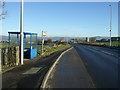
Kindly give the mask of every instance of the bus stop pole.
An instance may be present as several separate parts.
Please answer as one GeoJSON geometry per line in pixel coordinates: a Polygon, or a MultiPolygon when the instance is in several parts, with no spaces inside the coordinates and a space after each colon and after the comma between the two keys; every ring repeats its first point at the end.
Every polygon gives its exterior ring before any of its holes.
{"type": "Polygon", "coordinates": [[[20,63],[23,64],[23,58],[24,60],[23,51],[23,8],[24,2],[23,4],[24,0],[21,0],[21,6],[20,10],[21,8],[20,15],[20,63]]]}
{"type": "Polygon", "coordinates": [[[38,43],[37,34],[36,36],[36,46],[38,52],[38,43]]]}

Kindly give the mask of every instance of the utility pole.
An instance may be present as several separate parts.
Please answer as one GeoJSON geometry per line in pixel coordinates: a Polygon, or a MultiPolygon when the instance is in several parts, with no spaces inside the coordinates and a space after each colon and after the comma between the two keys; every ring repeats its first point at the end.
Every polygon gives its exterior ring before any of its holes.
{"type": "Polygon", "coordinates": [[[110,47],[112,43],[111,40],[111,34],[112,22],[112,7],[113,6],[109,5],[110,9],[110,47]]]}
{"type": "Polygon", "coordinates": [[[22,66],[24,57],[23,54],[24,56],[23,47],[23,27],[24,29],[23,24],[23,10],[24,2],[23,4],[24,0],[21,0],[21,5],[20,10],[21,8],[20,15],[20,62],[22,66]]]}

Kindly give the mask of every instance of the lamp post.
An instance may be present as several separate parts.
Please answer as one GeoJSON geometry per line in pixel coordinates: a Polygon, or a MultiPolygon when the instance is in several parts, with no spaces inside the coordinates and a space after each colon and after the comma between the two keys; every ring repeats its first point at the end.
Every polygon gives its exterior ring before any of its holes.
{"type": "Polygon", "coordinates": [[[23,64],[23,58],[24,60],[23,51],[23,10],[24,2],[23,4],[24,0],[21,0],[21,5],[20,10],[21,8],[20,15],[20,63],[23,64]]]}
{"type": "Polygon", "coordinates": [[[110,31],[109,29],[110,33],[110,47],[112,43],[111,40],[111,34],[112,22],[112,7],[113,6],[109,5],[110,9],[110,31]]]}

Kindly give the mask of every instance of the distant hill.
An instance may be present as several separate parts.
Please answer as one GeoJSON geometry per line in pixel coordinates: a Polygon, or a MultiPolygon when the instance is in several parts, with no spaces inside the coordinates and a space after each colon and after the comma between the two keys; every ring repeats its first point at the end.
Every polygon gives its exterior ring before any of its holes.
{"type": "MultiPolygon", "coordinates": [[[[69,40],[75,37],[43,37],[46,39],[58,40],[62,39],[69,40]]],[[[8,40],[8,36],[0,36],[0,41],[7,41],[8,40]]],[[[43,39],[40,37],[38,37],[38,39],[43,39]]]]}
{"type": "Polygon", "coordinates": [[[8,40],[8,36],[0,36],[0,41],[7,41],[8,40]]]}
{"type": "MultiPolygon", "coordinates": [[[[76,39],[80,39],[85,40],[87,38],[85,37],[45,37],[45,39],[47,39],[58,40],[63,39],[67,40],[76,39]]],[[[95,40],[108,39],[109,39],[109,37],[99,36],[93,36],[97,39],[95,40]]],[[[7,41],[8,40],[8,36],[0,36],[0,41],[7,41]]],[[[42,38],[38,36],[38,39],[42,39],[42,38]]]]}
{"type": "Polygon", "coordinates": [[[109,39],[109,37],[97,36],[95,36],[96,40],[107,39],[109,39]]]}
{"type": "Polygon", "coordinates": [[[75,37],[44,37],[47,39],[58,40],[62,39],[69,40],[73,39],[75,37]]]}

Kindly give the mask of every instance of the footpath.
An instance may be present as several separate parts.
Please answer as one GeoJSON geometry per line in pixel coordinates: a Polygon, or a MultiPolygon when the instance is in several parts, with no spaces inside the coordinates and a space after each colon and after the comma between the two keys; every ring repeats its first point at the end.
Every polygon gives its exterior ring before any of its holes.
{"type": "Polygon", "coordinates": [[[58,62],[52,70],[52,72],[50,74],[48,79],[46,81],[45,79],[43,80],[47,82],[45,83],[43,82],[44,89],[45,88],[95,88],[95,86],[92,80],[92,79],[88,73],[83,62],[82,61],[82,60],[75,49],[73,48],[67,52],[60,58],[58,62]]]}

